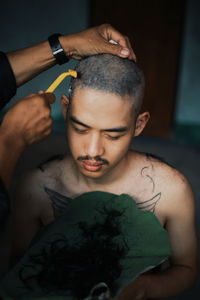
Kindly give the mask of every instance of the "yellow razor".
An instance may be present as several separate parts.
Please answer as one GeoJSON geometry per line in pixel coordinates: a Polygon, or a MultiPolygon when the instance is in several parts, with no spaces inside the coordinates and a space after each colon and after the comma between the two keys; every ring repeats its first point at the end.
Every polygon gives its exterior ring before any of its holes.
{"type": "Polygon", "coordinates": [[[77,72],[75,70],[71,70],[69,69],[68,71],[63,73],[58,76],[55,80],[49,87],[45,92],[47,93],[50,92],[50,93],[54,92],[54,91],[64,79],[64,78],[68,76],[73,76],[71,77],[77,78],[77,72]]]}

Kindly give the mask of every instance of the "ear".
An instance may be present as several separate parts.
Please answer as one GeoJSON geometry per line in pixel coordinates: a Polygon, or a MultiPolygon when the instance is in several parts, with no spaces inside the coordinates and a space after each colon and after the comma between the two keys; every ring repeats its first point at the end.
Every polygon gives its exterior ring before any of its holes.
{"type": "Polygon", "coordinates": [[[69,98],[65,95],[61,95],[61,100],[60,98],[61,103],[61,107],[63,116],[66,121],[67,114],[67,111],[69,103],[69,98]]]}
{"type": "Polygon", "coordinates": [[[147,123],[150,118],[150,116],[149,112],[146,112],[139,114],[136,120],[134,135],[135,136],[141,135],[140,134],[143,130],[145,127],[147,123]]]}

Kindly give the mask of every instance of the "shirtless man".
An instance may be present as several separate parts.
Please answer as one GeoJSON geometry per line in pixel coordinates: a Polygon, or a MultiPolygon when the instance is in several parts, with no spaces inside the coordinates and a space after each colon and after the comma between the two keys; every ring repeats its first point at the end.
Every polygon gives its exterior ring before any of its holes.
{"type": "Polygon", "coordinates": [[[145,299],[152,298],[156,299],[173,296],[183,291],[191,286],[196,276],[196,263],[197,251],[194,221],[194,200],[190,186],[185,177],[175,169],[155,158],[129,149],[133,137],[140,134],[149,120],[149,112],[140,112],[144,90],[144,78],[142,72],[133,61],[106,54],[91,56],[81,61],[77,68],[79,77],[72,81],[68,97],[63,95],[61,100],[63,114],[66,121],[68,142],[72,155],[53,160],[26,174],[19,187],[15,201],[13,214],[14,220],[14,245],[15,255],[19,256],[24,253],[39,228],[51,222],[61,215],[68,202],[68,198],[73,198],[83,193],[90,191],[100,190],[117,194],[125,193],[131,195],[140,209],[148,210],[155,214],[162,226],[166,228],[169,236],[172,252],[169,268],[159,273],[142,275],[131,284],[118,296],[117,300],[145,299]]]}

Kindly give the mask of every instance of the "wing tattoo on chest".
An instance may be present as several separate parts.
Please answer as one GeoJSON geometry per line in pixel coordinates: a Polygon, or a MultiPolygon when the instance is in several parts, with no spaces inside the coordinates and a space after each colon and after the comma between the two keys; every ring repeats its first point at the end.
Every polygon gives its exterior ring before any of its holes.
{"type": "Polygon", "coordinates": [[[139,202],[136,203],[138,208],[142,210],[144,210],[149,211],[154,213],[155,211],[156,205],[160,199],[161,197],[161,192],[158,193],[151,198],[147,200],[139,202]]]}
{"type": "Polygon", "coordinates": [[[50,199],[52,204],[53,212],[55,219],[56,219],[64,214],[64,212],[69,203],[72,199],[57,192],[53,190],[46,187],[44,187],[45,192],[46,192],[50,199]]]}

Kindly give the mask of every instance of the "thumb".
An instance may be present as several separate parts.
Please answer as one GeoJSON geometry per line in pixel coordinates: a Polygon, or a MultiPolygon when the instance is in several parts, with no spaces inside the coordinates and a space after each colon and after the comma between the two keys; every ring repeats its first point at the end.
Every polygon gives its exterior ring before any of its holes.
{"type": "Polygon", "coordinates": [[[48,93],[50,92],[46,93],[45,93],[42,95],[48,103],[49,104],[53,104],[55,102],[56,98],[54,94],[52,93],[48,93]]]}
{"type": "Polygon", "coordinates": [[[124,47],[123,47],[120,45],[116,43],[114,45],[114,43],[110,41],[111,42],[106,42],[105,47],[105,51],[108,53],[116,55],[124,58],[128,58],[130,54],[130,50],[128,48],[124,47]]]}

